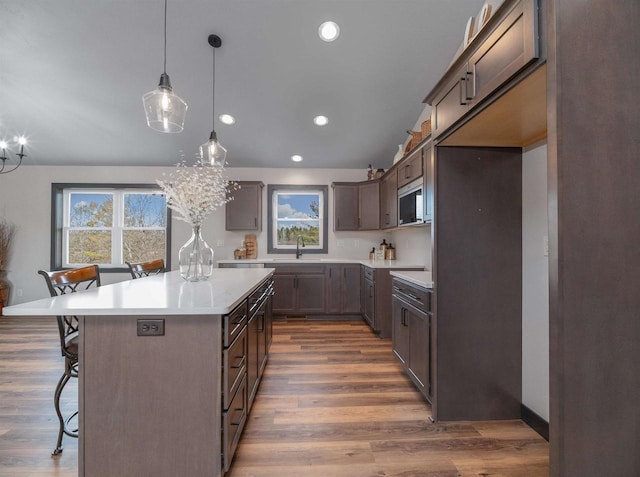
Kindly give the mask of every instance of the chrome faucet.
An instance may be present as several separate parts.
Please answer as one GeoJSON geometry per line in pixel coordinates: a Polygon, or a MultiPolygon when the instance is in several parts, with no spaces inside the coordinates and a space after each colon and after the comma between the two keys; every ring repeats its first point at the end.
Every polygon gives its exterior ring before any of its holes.
{"type": "Polygon", "coordinates": [[[302,247],[305,247],[305,245],[303,237],[300,235],[298,235],[296,241],[296,259],[298,259],[302,256],[302,252],[300,249],[300,242],[302,245],[302,247]]]}

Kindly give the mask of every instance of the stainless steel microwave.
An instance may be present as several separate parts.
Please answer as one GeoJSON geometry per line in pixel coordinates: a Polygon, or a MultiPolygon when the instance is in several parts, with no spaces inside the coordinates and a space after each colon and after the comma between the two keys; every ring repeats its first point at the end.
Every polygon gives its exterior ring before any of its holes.
{"type": "Polygon", "coordinates": [[[415,225],[424,223],[424,213],[423,180],[420,178],[398,189],[398,222],[399,226],[415,225]]]}

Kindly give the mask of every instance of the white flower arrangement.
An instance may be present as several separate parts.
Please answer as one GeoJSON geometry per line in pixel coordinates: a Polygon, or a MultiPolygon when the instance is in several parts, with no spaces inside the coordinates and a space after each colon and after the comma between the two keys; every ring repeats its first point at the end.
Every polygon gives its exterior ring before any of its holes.
{"type": "Polygon", "coordinates": [[[168,207],[177,212],[179,220],[185,221],[195,227],[201,226],[205,219],[215,210],[228,202],[231,198],[229,192],[238,188],[238,183],[229,181],[223,166],[204,164],[200,159],[192,166],[187,166],[184,161],[177,164],[175,170],[169,174],[163,173],[164,180],[156,181],[165,194],[168,207]]]}

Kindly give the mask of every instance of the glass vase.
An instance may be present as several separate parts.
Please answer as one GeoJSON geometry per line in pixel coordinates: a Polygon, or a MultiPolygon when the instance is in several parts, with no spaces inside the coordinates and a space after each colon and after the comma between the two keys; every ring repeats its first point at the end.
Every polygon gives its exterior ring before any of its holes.
{"type": "Polygon", "coordinates": [[[200,226],[193,226],[191,238],[180,248],[178,257],[179,259],[179,267],[182,278],[187,281],[194,282],[206,280],[210,277],[213,272],[214,264],[214,251],[205,241],[202,237],[201,233],[200,226]]]}

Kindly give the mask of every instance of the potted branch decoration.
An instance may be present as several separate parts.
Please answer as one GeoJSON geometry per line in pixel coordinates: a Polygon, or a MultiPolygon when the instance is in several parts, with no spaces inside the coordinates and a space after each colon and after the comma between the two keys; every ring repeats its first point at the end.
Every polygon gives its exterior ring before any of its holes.
{"type": "Polygon", "coordinates": [[[8,263],[10,258],[11,248],[15,235],[15,226],[3,218],[0,218],[0,314],[1,316],[3,307],[7,305],[9,299],[10,289],[10,285],[6,278],[8,263]]]}

